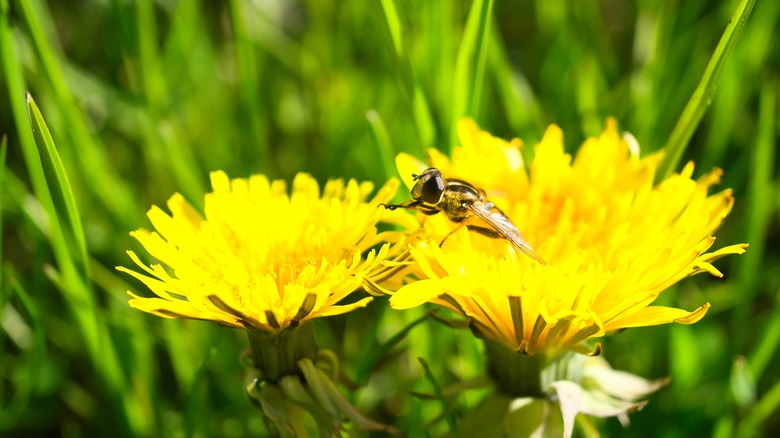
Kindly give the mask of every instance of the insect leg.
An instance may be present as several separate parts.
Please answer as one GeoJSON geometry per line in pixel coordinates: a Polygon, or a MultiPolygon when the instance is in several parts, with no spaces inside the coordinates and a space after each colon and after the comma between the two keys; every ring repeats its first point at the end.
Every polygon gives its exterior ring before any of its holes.
{"type": "Polygon", "coordinates": [[[390,210],[395,210],[398,208],[414,209],[423,204],[418,200],[409,200],[411,201],[406,201],[400,204],[385,204],[383,203],[378,205],[390,210]]]}
{"type": "Polygon", "coordinates": [[[420,200],[409,200],[411,201],[406,201],[400,204],[380,204],[378,205],[390,210],[396,210],[397,208],[414,209],[426,215],[433,215],[438,214],[440,210],[434,206],[428,205],[420,200]]]}
{"type": "Polygon", "coordinates": [[[464,226],[466,226],[467,225],[463,222],[459,222],[457,227],[455,228],[446,235],[442,240],[439,245],[440,248],[448,238],[464,226]]]}
{"type": "Polygon", "coordinates": [[[447,234],[444,238],[439,245],[441,247],[448,238],[457,231],[465,225],[469,231],[473,231],[487,237],[496,239],[499,238],[503,238],[503,236],[497,231],[491,228],[468,224],[469,219],[459,222],[457,227],[447,234]]]}
{"type": "Polygon", "coordinates": [[[484,236],[495,239],[500,238],[504,237],[497,231],[491,228],[483,227],[475,225],[467,225],[468,230],[476,232],[484,236]]]}

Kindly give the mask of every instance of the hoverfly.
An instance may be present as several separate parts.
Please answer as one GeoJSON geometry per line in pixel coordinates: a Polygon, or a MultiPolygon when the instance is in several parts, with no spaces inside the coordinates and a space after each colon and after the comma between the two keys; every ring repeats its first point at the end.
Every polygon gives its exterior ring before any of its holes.
{"type": "MultiPolygon", "coordinates": [[[[413,199],[399,204],[382,204],[386,209],[393,210],[400,208],[414,209],[426,215],[434,215],[442,211],[453,222],[467,227],[470,231],[474,231],[491,238],[505,238],[517,249],[544,266],[545,263],[506,215],[492,203],[486,199],[486,195],[484,191],[463,180],[452,178],[444,178],[437,168],[428,168],[420,174],[412,174],[413,180],[416,182],[411,191],[413,199]],[[474,216],[486,223],[488,227],[464,223],[474,216]]],[[[447,235],[442,242],[459,228],[458,227],[447,235]]]]}

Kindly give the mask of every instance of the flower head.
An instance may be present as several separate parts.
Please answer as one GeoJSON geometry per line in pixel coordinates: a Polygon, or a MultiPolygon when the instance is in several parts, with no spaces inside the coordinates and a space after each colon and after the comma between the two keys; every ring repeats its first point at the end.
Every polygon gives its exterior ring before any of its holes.
{"type": "MultiPolygon", "coordinates": [[[[456,226],[441,214],[423,218],[428,237],[410,246],[413,263],[405,285],[392,296],[390,305],[401,310],[430,301],[462,314],[479,334],[526,354],[562,349],[578,349],[581,342],[618,329],[675,322],[695,323],[708,311],[709,303],[690,312],[680,309],[649,305],[666,289],[685,277],[701,272],[722,276],[709,262],[724,255],[742,253],[747,245],[733,245],[708,253],[715,239],[712,235],[732,208],[733,198],[730,189],[709,196],[708,189],[719,181],[721,172],[718,168],[695,180],[691,178],[694,164],[687,164],[682,172],[654,185],[660,153],[640,159],[618,133],[615,122],[610,120],[600,137],[586,140],[574,158],[564,152],[562,131],[552,125],[535,148],[535,160],[528,166],[522,161],[520,140],[504,141],[478,129],[468,118],[458,125],[462,145],[454,150],[451,159],[433,150],[429,153],[430,166],[438,168],[444,177],[457,177],[485,190],[488,199],[506,214],[546,262],[546,266],[514,250],[505,239],[491,239],[462,228],[440,243],[456,226]]],[[[420,170],[411,158],[402,154],[397,161],[403,178],[420,170]]]]}
{"type": "Polygon", "coordinates": [[[370,249],[388,238],[387,234],[377,232],[376,224],[384,216],[391,221],[394,215],[377,206],[392,199],[399,182],[391,179],[370,201],[366,201],[374,186],[368,182],[329,180],[321,193],[317,183],[311,176],[301,173],[294,178],[290,195],[283,181],[270,181],[262,175],[230,180],[224,172],[213,172],[211,176],[213,191],[205,195],[205,217],[201,215],[177,193],[168,200],[169,215],[155,205],[147,214],[156,231],[138,230],[131,233],[150,254],[168,267],[157,264],[146,266],[132,250],[127,252],[145,274],[122,267],[117,268],[141,280],[157,297],[146,298],[131,294],[130,306],[166,318],[186,318],[215,321],[222,325],[258,329],[268,333],[275,333],[289,326],[318,317],[341,314],[366,305],[373,298],[365,297],[348,304],[339,304],[349,295],[361,286],[366,276],[388,256],[389,244],[385,243],[378,250],[370,249]]]}

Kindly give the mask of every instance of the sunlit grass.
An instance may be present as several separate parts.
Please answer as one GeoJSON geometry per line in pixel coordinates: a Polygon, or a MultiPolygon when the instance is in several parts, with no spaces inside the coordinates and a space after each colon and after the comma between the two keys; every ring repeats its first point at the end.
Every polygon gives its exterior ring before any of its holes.
{"type": "MultiPolygon", "coordinates": [[[[131,435],[259,436],[268,432],[257,410],[246,401],[239,358],[247,343],[243,335],[203,322],[162,321],[128,308],[126,290],[146,293],[112,270],[125,262],[125,248],[139,249],[127,233],[146,223],[145,212],[178,191],[199,208],[210,171],[219,169],[240,178],[259,173],[289,180],[302,170],[322,181],[336,176],[383,183],[394,174],[393,155],[404,151],[420,157],[427,146],[446,151],[456,143],[455,121],[467,114],[499,138],[520,137],[531,147],[550,122],[562,126],[567,152],[602,130],[605,117],[612,116],[640,142],[643,156],[679,139],[680,160],[670,155],[669,171],[693,159],[698,177],[717,165],[725,170],[722,188],[733,187],[736,205],[715,246],[748,241],[752,248],[742,257],[722,260],[724,280],[696,277],[681,284],[658,304],[691,309],[706,301],[713,304],[706,318],[694,326],[634,329],[605,339],[605,353],[614,366],[648,378],[672,375],[671,385],[652,397],[645,410],[632,416],[631,435],[770,435],[778,430],[780,336],[778,211],[780,187],[777,166],[780,2],[758,1],[722,69],[714,93],[705,93],[687,131],[673,135],[739,2],[622,2],[618,1],[454,2],[372,1],[232,2],[57,2],[0,0],[0,127],[9,139],[2,149],[2,281],[0,291],[0,435],[59,433],[103,435],[124,431],[131,435]]],[[[365,414],[409,432],[430,424],[431,435],[443,435],[482,395],[477,391],[460,394],[445,411],[440,400],[421,400],[410,392],[432,393],[482,373],[482,348],[472,337],[430,319],[418,323],[424,310],[390,311],[385,299],[377,299],[364,311],[315,323],[321,345],[338,352],[345,375],[362,385],[350,400],[365,414]]],[[[605,434],[623,434],[615,420],[595,424],[605,434]]]]}

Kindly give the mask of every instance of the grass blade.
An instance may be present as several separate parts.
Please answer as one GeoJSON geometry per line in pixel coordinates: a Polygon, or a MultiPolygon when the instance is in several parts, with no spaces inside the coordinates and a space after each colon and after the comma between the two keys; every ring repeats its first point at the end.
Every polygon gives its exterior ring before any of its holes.
{"type": "Polygon", "coordinates": [[[415,123],[421,144],[421,151],[429,147],[433,147],[435,139],[435,129],[428,101],[415,75],[404,41],[402,25],[393,0],[379,0],[381,5],[383,22],[391,45],[394,63],[405,92],[410,99],[415,123]]]}
{"type": "MultiPolygon", "coordinates": [[[[3,134],[0,143],[0,190],[5,186],[5,175],[7,151],[7,135],[3,134]]],[[[3,255],[3,203],[0,202],[0,260],[4,260],[3,255]]],[[[4,303],[3,299],[4,277],[4,271],[0,265],[0,309],[2,309],[4,303]]]]}
{"type": "Polygon", "coordinates": [[[117,223],[124,224],[128,230],[140,215],[132,195],[125,184],[116,176],[117,174],[108,164],[112,162],[105,154],[105,148],[101,147],[91,133],[82,110],[76,105],[76,100],[68,87],[62,70],[58,64],[54,50],[47,40],[40,20],[31,2],[23,1],[19,3],[22,17],[29,30],[31,40],[45,77],[51,85],[57,105],[61,111],[69,143],[73,148],[73,152],[82,170],[79,174],[85,178],[88,185],[96,188],[95,192],[111,213],[117,223]]]}
{"type": "MultiPolygon", "coordinates": [[[[495,29],[491,32],[492,38],[489,49],[490,53],[489,59],[491,72],[494,76],[499,96],[502,101],[507,120],[513,134],[518,136],[530,132],[544,132],[544,127],[542,113],[539,103],[528,81],[522,73],[514,71],[510,62],[506,47],[495,29]]],[[[523,153],[531,149],[531,147],[523,147],[523,153]]],[[[526,163],[531,162],[525,155],[526,163]]]]}
{"type": "MultiPolygon", "coordinates": [[[[754,146],[750,151],[750,170],[747,174],[749,195],[745,219],[745,230],[744,239],[751,244],[750,251],[738,263],[738,273],[742,292],[734,316],[735,330],[735,345],[744,345],[750,329],[748,323],[759,283],[762,281],[767,242],[766,236],[776,208],[766,200],[771,199],[774,186],[772,181],[775,165],[777,122],[777,100],[780,95],[777,80],[773,78],[764,81],[760,97],[758,129],[754,146]]],[[[761,343],[773,337],[772,335],[763,337],[761,343]]]]}
{"type": "Polygon", "coordinates": [[[371,128],[372,137],[377,147],[379,154],[384,175],[383,179],[386,180],[397,175],[394,157],[394,152],[388,131],[380,115],[374,110],[370,110],[365,114],[371,128]]]}
{"type": "Polygon", "coordinates": [[[677,122],[666,144],[664,155],[656,175],[658,181],[665,179],[674,172],[690,139],[710,104],[714,95],[723,69],[755,4],[755,0],[741,0],[709,62],[699,83],[677,122]]]}
{"type": "MultiPolygon", "coordinates": [[[[80,220],[73,220],[69,215],[78,213],[74,208],[71,212],[58,212],[57,206],[63,207],[73,199],[68,187],[60,183],[62,203],[55,205],[54,196],[49,186],[49,181],[64,181],[64,175],[47,175],[44,166],[45,157],[40,155],[32,130],[27,128],[32,122],[34,130],[37,123],[28,117],[27,104],[24,93],[25,85],[21,72],[21,65],[13,44],[6,4],[1,4],[0,9],[0,55],[10,98],[10,103],[24,158],[35,195],[49,218],[48,229],[42,230],[47,235],[61,275],[57,274],[55,283],[69,303],[89,355],[96,368],[110,387],[117,406],[121,406],[119,412],[124,428],[129,424],[136,433],[143,433],[133,420],[133,412],[138,411],[134,398],[127,388],[109,331],[101,319],[88,278],[84,276],[87,267],[79,269],[79,264],[75,259],[61,219],[67,217],[74,227],[80,224],[80,220]]],[[[50,163],[48,170],[64,172],[63,168],[50,163]]],[[[43,129],[38,124],[38,136],[42,135],[43,129]]],[[[47,145],[43,144],[40,151],[45,151],[47,145]]]]}
{"type": "Polygon", "coordinates": [[[52,219],[49,224],[51,244],[61,270],[71,275],[75,273],[70,255],[67,250],[67,244],[61,237],[60,223],[56,220],[54,204],[48,188],[46,177],[40,164],[40,157],[31,131],[25,127],[29,124],[24,91],[26,87],[22,74],[22,69],[12,39],[12,30],[9,22],[7,1],[0,6],[0,56],[9,97],[9,101],[24,159],[35,196],[52,219]]]}
{"type": "Polygon", "coordinates": [[[52,268],[50,276],[65,294],[70,296],[75,315],[78,320],[93,360],[104,373],[108,382],[122,399],[126,417],[137,431],[143,428],[142,417],[131,414],[140,410],[140,406],[134,398],[125,396],[126,386],[114,345],[96,302],[90,285],[91,279],[87,249],[80,217],[73,193],[66,173],[49,130],[40,111],[29,93],[26,97],[33,136],[38,146],[40,162],[54,206],[54,211],[50,213],[51,220],[61,223],[60,230],[62,234],[60,241],[64,242],[70,254],[72,263],[78,270],[77,274],[59,279],[52,268]]]}
{"type": "Polygon", "coordinates": [[[190,148],[182,147],[178,127],[174,121],[166,116],[164,110],[169,93],[159,53],[156,44],[157,30],[154,3],[149,0],[142,0],[135,3],[138,29],[137,33],[140,63],[139,67],[142,80],[144,97],[150,114],[155,123],[144,126],[143,132],[146,145],[159,145],[183,195],[198,205],[204,189],[200,176],[201,172],[190,148]]]}
{"type": "Polygon", "coordinates": [[[80,217],[74,196],[67,175],[48,128],[36,103],[28,92],[26,96],[31,127],[35,141],[38,146],[39,153],[44,170],[44,175],[48,176],[47,184],[55,204],[55,209],[66,213],[65,217],[58,218],[64,224],[63,231],[68,241],[68,248],[75,246],[74,260],[83,278],[90,278],[86,244],[80,217]]]}
{"type": "MultiPolygon", "coordinates": [[[[775,165],[777,122],[777,102],[780,90],[776,76],[764,81],[761,91],[759,110],[758,133],[752,150],[748,175],[748,202],[745,229],[745,241],[750,243],[750,250],[739,262],[740,289],[742,290],[734,315],[734,322],[736,324],[735,345],[743,345],[748,336],[749,326],[748,321],[750,317],[758,287],[765,269],[767,234],[777,207],[768,202],[776,186],[772,181],[775,165]]],[[[762,352],[757,362],[751,362],[751,369],[758,380],[766,365],[766,361],[778,347],[777,330],[771,331],[770,327],[778,327],[771,319],[765,335],[759,337],[760,341],[756,351],[762,352]]]]}
{"type": "Polygon", "coordinates": [[[751,437],[761,435],[760,432],[764,423],[771,420],[776,414],[780,408],[780,382],[775,382],[774,384],[760,400],[754,405],[750,409],[742,422],[739,424],[736,437],[751,437]]]}
{"type": "Polygon", "coordinates": [[[459,436],[457,424],[451,412],[443,395],[442,389],[433,375],[426,361],[422,358],[418,356],[418,360],[424,369],[426,379],[430,382],[432,386],[437,399],[440,400],[442,405],[443,415],[447,423],[453,437],[457,437],[459,436]]]}
{"type": "Polygon", "coordinates": [[[757,381],[759,381],[778,350],[780,346],[780,303],[776,303],[775,308],[770,316],[768,322],[762,331],[764,335],[759,337],[758,344],[749,358],[749,367],[751,373],[757,381]]]}
{"type": "Polygon", "coordinates": [[[363,361],[362,359],[356,372],[356,384],[363,384],[369,376],[371,372],[377,364],[385,355],[408,335],[412,328],[424,321],[428,318],[428,313],[410,323],[382,344],[372,349],[369,355],[363,361]]]}
{"type": "MultiPolygon", "coordinates": [[[[30,403],[32,394],[39,388],[45,357],[45,349],[46,345],[41,315],[38,309],[27,290],[22,286],[11,272],[3,274],[9,279],[8,283],[18,299],[19,303],[29,318],[32,337],[29,347],[24,350],[30,350],[16,359],[27,359],[24,367],[17,367],[18,373],[13,374],[12,385],[16,390],[10,400],[6,401],[3,397],[0,397],[0,431],[13,430],[13,427],[21,421],[30,403]]],[[[0,309],[4,309],[0,319],[6,313],[4,304],[0,309]]],[[[1,288],[5,291],[6,285],[2,284],[1,288]]],[[[3,369],[3,374],[5,377],[7,370],[3,369]]]]}
{"type": "Polygon", "coordinates": [[[185,430],[186,432],[185,436],[190,437],[198,436],[197,431],[200,415],[207,415],[207,409],[201,388],[208,379],[208,373],[212,360],[220,351],[222,342],[225,336],[219,336],[205,353],[200,363],[187,383],[183,383],[187,385],[186,394],[186,407],[184,415],[185,430]]]}
{"type": "Polygon", "coordinates": [[[453,110],[450,126],[450,147],[454,146],[458,143],[457,128],[457,121],[464,116],[478,118],[478,114],[485,74],[490,27],[492,19],[491,15],[493,0],[475,0],[471,6],[464,33],[458,53],[456,63],[452,106],[453,110]]]}
{"type": "Polygon", "coordinates": [[[246,124],[251,128],[244,141],[249,150],[255,149],[258,156],[255,160],[259,165],[258,170],[267,174],[271,169],[269,168],[270,158],[268,143],[266,136],[266,125],[262,116],[263,112],[260,106],[261,102],[259,85],[261,82],[257,67],[257,62],[255,58],[256,47],[250,39],[247,21],[246,0],[231,0],[230,5],[231,18],[233,26],[234,39],[239,101],[243,110],[240,115],[246,119],[246,124]]]}

